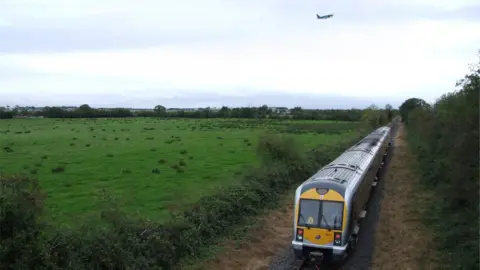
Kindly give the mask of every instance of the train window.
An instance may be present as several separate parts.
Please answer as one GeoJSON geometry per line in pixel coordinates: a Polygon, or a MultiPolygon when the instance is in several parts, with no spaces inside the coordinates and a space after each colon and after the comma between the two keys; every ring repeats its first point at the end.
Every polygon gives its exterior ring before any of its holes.
{"type": "Polygon", "coordinates": [[[319,210],[321,201],[315,200],[305,199],[300,200],[300,205],[298,221],[298,226],[318,227],[318,224],[319,210]]]}
{"type": "Polygon", "coordinates": [[[322,213],[323,215],[321,220],[320,221],[320,227],[325,228],[330,228],[335,230],[339,230],[342,228],[343,216],[343,203],[341,202],[327,201],[323,201],[322,208],[322,213]]]}

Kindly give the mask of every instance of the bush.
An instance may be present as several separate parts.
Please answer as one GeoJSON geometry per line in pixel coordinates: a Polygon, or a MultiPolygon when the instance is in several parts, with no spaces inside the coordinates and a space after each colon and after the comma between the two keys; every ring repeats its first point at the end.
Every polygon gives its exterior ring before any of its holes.
{"type": "Polygon", "coordinates": [[[7,177],[0,175],[0,204],[1,208],[0,215],[0,237],[1,241],[0,250],[0,263],[3,269],[24,269],[34,265],[42,259],[36,257],[41,251],[41,247],[39,239],[44,227],[39,219],[42,212],[42,205],[43,197],[40,191],[38,183],[35,179],[22,176],[15,176],[7,177]]]}

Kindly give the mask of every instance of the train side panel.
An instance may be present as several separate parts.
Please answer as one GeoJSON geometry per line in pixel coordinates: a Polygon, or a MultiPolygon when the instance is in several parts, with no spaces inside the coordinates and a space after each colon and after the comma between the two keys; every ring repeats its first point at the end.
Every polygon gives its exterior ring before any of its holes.
{"type": "MultiPolygon", "coordinates": [[[[387,134],[380,143],[382,143],[374,154],[374,157],[368,170],[364,176],[360,181],[360,183],[352,199],[351,204],[351,220],[348,222],[352,222],[352,226],[348,226],[352,229],[359,223],[360,219],[360,213],[366,209],[371,193],[373,183],[375,179],[383,161],[383,157],[387,149],[389,140],[388,138],[391,131],[387,131],[387,134]]],[[[351,236],[352,231],[348,232],[351,236]]]]}

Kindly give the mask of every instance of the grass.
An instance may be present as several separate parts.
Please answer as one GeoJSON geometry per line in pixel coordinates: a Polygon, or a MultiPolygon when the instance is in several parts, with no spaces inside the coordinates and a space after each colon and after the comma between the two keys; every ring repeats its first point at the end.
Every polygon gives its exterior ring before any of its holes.
{"type": "Polygon", "coordinates": [[[121,206],[126,210],[156,220],[161,220],[168,216],[170,206],[184,207],[193,203],[203,196],[211,194],[220,186],[226,185],[242,172],[245,166],[253,166],[259,163],[255,150],[259,134],[268,131],[293,136],[306,150],[320,144],[341,142],[356,135],[355,123],[324,121],[238,120],[204,119],[170,119],[166,120],[143,118],[131,119],[28,119],[0,121],[0,172],[12,173],[20,172],[37,176],[41,186],[47,194],[47,208],[51,217],[60,221],[71,221],[81,215],[95,212],[98,208],[95,198],[106,192],[120,199],[121,206]]]}
{"type": "Polygon", "coordinates": [[[375,237],[375,245],[371,269],[397,269],[402,265],[408,265],[410,269],[439,269],[439,264],[435,248],[434,236],[429,228],[422,223],[423,217],[432,215],[424,203],[434,198],[431,191],[417,192],[420,187],[420,175],[412,169],[412,163],[416,162],[415,158],[409,150],[405,137],[405,131],[402,123],[398,128],[398,133],[395,139],[394,153],[383,181],[387,181],[382,191],[384,198],[381,203],[379,217],[375,237]]]}

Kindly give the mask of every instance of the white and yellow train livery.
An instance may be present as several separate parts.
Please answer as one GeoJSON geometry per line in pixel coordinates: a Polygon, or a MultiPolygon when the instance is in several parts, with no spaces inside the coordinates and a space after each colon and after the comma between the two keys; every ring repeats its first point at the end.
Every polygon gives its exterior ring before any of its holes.
{"type": "Polygon", "coordinates": [[[294,223],[294,233],[292,245],[296,257],[300,259],[310,258],[311,255],[319,256],[331,262],[342,262],[355,248],[358,234],[360,229],[359,222],[366,214],[365,208],[369,199],[371,188],[377,184],[378,173],[385,160],[386,155],[391,142],[391,127],[385,126],[377,129],[346,151],[333,161],[325,166],[298,187],[295,194],[294,223]]]}

